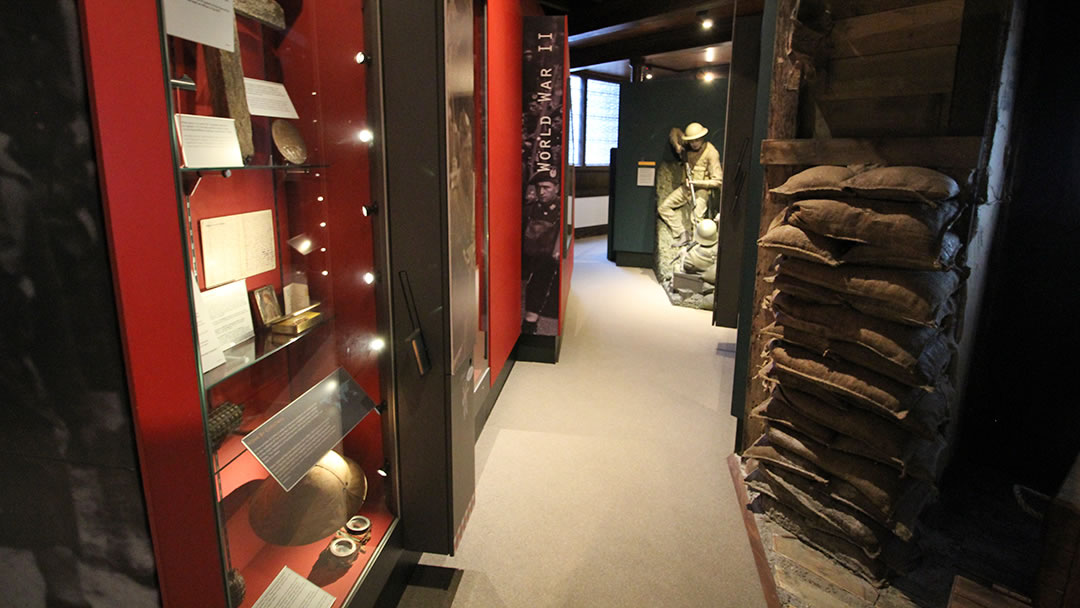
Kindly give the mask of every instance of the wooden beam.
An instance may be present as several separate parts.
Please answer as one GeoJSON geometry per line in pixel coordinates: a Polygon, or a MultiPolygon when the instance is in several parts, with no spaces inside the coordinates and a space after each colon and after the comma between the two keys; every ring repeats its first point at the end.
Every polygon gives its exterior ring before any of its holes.
{"type": "Polygon", "coordinates": [[[967,137],[919,137],[864,139],[772,139],[763,141],[761,153],[761,164],[798,166],[823,164],[840,165],[859,163],[878,163],[890,165],[913,165],[950,168],[973,168],[977,166],[983,137],[971,136],[967,137]]]}
{"type": "Polygon", "coordinates": [[[636,37],[622,39],[599,45],[575,47],[571,45],[570,54],[571,67],[581,67],[639,56],[644,56],[690,48],[721,44],[732,40],[732,20],[719,20],[711,30],[706,31],[696,26],[689,26],[678,29],[659,31],[636,37]]]}
{"type": "Polygon", "coordinates": [[[767,608],[781,608],[780,602],[775,582],[765,549],[753,514],[749,509],[750,500],[746,489],[739,457],[734,454],[729,454],[727,461],[743,521],[766,603],[767,608]]]}

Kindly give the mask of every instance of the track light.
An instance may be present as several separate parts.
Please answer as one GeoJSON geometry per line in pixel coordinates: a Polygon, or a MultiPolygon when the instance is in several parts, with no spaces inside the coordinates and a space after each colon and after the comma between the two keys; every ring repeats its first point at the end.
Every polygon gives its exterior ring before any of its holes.
{"type": "Polygon", "coordinates": [[[369,204],[361,207],[362,214],[366,217],[370,217],[376,214],[378,210],[378,204],[373,202],[369,204]]]}
{"type": "Polygon", "coordinates": [[[357,64],[364,64],[368,60],[368,56],[362,51],[356,53],[354,58],[357,64]]]}
{"type": "Polygon", "coordinates": [[[364,283],[370,285],[374,283],[376,279],[376,275],[370,271],[366,272],[362,275],[362,279],[364,283]]]}

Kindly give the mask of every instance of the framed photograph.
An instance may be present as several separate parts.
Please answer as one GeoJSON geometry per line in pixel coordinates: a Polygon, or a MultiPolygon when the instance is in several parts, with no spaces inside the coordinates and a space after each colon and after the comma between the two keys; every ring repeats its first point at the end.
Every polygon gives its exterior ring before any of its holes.
{"type": "Polygon", "coordinates": [[[255,307],[258,313],[263,326],[268,326],[279,319],[283,316],[280,304],[277,298],[273,285],[266,285],[253,290],[253,295],[255,307]]]}

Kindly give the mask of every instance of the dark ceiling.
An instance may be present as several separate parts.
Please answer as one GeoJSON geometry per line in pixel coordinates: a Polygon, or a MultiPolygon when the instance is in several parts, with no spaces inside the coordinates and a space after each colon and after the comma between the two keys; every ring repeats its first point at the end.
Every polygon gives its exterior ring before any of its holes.
{"type": "Polygon", "coordinates": [[[729,56],[732,24],[735,15],[754,14],[762,12],[763,0],[672,0],[665,2],[650,2],[639,0],[539,0],[547,14],[566,14],[568,18],[571,68],[591,68],[603,72],[628,72],[629,60],[639,59],[658,75],[673,74],[726,63],[729,56]],[[702,28],[702,20],[707,17],[714,22],[710,29],[702,28]],[[711,48],[712,60],[707,62],[705,52],[711,48]]]}

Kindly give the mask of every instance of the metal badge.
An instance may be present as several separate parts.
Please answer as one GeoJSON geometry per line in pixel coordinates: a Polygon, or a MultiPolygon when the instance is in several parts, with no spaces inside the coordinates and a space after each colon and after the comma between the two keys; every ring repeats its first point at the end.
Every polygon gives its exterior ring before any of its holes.
{"type": "Polygon", "coordinates": [[[292,122],[282,119],[275,119],[272,124],[272,134],[275,145],[282,156],[289,162],[296,164],[303,164],[307,159],[307,148],[299,131],[292,122]]]}

